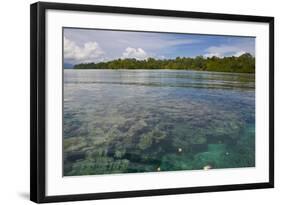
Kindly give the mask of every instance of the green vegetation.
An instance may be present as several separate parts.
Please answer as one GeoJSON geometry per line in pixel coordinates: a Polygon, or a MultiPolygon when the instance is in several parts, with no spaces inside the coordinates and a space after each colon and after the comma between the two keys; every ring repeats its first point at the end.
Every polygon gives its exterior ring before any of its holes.
{"type": "Polygon", "coordinates": [[[94,63],[78,64],[74,66],[74,69],[164,69],[187,70],[212,71],[223,72],[251,73],[255,73],[255,59],[250,53],[246,53],[238,57],[233,56],[229,57],[219,58],[217,57],[205,58],[202,56],[198,56],[194,58],[186,57],[178,57],[174,59],[159,59],[149,58],[145,60],[127,59],[119,59],[106,62],[94,63]]]}

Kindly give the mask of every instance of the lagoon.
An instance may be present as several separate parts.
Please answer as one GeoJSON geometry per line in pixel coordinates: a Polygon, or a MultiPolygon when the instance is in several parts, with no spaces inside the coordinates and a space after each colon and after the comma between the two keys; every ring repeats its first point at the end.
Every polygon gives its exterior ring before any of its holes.
{"type": "Polygon", "coordinates": [[[255,163],[255,74],[247,74],[197,71],[175,70],[101,70],[88,69],[86,70],[64,69],[64,76],[63,150],[64,154],[64,176],[146,172],[189,170],[254,167],[255,163]]]}

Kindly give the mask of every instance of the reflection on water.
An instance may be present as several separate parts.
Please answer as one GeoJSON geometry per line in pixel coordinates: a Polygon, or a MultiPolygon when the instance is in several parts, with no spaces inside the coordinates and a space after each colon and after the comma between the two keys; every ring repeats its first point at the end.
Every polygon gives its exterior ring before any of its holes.
{"type": "Polygon", "coordinates": [[[207,72],[164,70],[64,70],[64,176],[122,173],[187,170],[226,168],[251,167],[255,166],[255,74],[239,74],[207,72]]]}

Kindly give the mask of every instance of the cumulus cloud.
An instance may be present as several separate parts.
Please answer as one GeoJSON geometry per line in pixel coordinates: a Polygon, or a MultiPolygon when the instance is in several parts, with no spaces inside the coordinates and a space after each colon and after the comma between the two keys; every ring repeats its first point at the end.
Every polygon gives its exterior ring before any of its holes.
{"type": "Polygon", "coordinates": [[[98,62],[102,60],[103,58],[104,51],[102,50],[97,42],[88,42],[83,45],[84,46],[79,46],[73,41],[65,37],[64,38],[64,57],[67,62],[74,63],[79,63],[84,62],[82,63],[91,62],[98,62]]]}
{"type": "Polygon", "coordinates": [[[219,53],[209,53],[202,55],[206,58],[216,57],[220,58],[224,57],[219,53]]]}
{"type": "Polygon", "coordinates": [[[234,56],[238,57],[243,54],[249,52],[249,53],[253,53],[253,51],[249,49],[250,47],[251,46],[245,47],[245,45],[241,45],[237,44],[239,45],[224,45],[214,46],[208,47],[205,51],[208,53],[204,54],[204,57],[212,57],[214,56],[222,58],[222,57],[227,56],[234,56]]]}
{"type": "Polygon", "coordinates": [[[245,51],[240,51],[236,52],[233,56],[238,57],[246,53],[245,51]]]}
{"type": "Polygon", "coordinates": [[[122,56],[122,58],[134,58],[138,60],[143,60],[148,58],[148,56],[146,52],[141,48],[137,48],[127,47],[123,53],[122,56]]]}

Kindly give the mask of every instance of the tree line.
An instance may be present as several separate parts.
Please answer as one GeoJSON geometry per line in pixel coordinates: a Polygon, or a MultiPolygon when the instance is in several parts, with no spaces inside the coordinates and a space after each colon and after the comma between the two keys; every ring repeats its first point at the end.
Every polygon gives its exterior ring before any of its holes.
{"type": "Polygon", "coordinates": [[[73,69],[164,69],[187,70],[210,71],[226,72],[249,73],[255,73],[255,57],[248,53],[246,53],[238,57],[233,56],[220,58],[215,56],[206,58],[202,56],[198,56],[193,58],[189,57],[178,57],[174,59],[158,59],[150,58],[143,60],[139,60],[132,58],[111,60],[111,61],[95,63],[84,63],[75,65],[73,69]]]}

